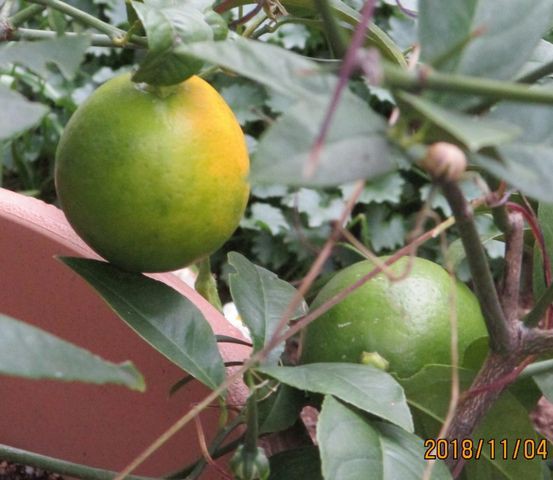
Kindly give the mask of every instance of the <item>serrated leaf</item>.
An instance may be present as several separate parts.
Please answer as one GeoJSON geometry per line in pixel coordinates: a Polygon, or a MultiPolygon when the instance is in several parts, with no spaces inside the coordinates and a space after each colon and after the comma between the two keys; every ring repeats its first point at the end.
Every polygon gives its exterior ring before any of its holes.
{"type": "MultiPolygon", "coordinates": [[[[381,422],[368,420],[330,396],[326,396],[323,404],[317,430],[317,438],[320,450],[323,475],[325,479],[340,480],[397,480],[420,480],[423,476],[426,466],[423,441],[414,435],[396,426],[381,422]]],[[[437,480],[444,480],[452,478],[444,463],[437,461],[430,478],[437,480]]]]}
{"type": "Polygon", "coordinates": [[[36,125],[49,110],[45,105],[30,102],[21,95],[0,85],[0,105],[2,105],[2,113],[0,116],[0,141],[8,139],[13,136],[36,125]]]}
{"type": "MultiPolygon", "coordinates": [[[[363,191],[359,197],[358,202],[365,204],[374,203],[378,204],[387,202],[394,204],[399,203],[405,182],[404,178],[398,173],[391,173],[375,179],[367,183],[363,191]]],[[[355,188],[355,184],[352,183],[340,186],[343,200],[350,198],[355,188]]]]}
{"type": "Polygon", "coordinates": [[[367,365],[340,363],[316,363],[294,367],[265,367],[258,369],[263,373],[284,383],[300,389],[316,393],[334,396],[364,411],[371,413],[389,421],[409,431],[413,431],[411,415],[407,406],[403,390],[391,375],[383,371],[367,365]]]}
{"type": "MultiPolygon", "coordinates": [[[[444,2],[440,0],[419,0],[419,41],[421,45],[421,60],[443,71],[497,79],[508,79],[513,78],[530,56],[541,38],[550,27],[553,19],[553,3],[548,0],[472,0],[468,2],[444,2]]],[[[460,109],[470,104],[470,97],[446,94],[440,96],[440,102],[460,109]]]]}
{"type": "Polygon", "coordinates": [[[200,311],[192,302],[167,285],[140,274],[126,272],[108,263],[89,259],[64,257],[60,259],[93,287],[122,320],[146,341],[167,358],[210,388],[214,389],[222,383],[225,377],[224,363],[218,349],[215,337],[209,324],[200,311]]]}
{"type": "Polygon", "coordinates": [[[291,229],[282,212],[282,210],[266,203],[253,203],[250,211],[250,215],[241,220],[240,225],[242,228],[258,230],[267,230],[273,235],[277,235],[283,231],[291,229]]]}
{"type": "Polygon", "coordinates": [[[63,381],[78,381],[96,384],[116,384],[125,386],[133,390],[144,391],[145,387],[144,378],[130,361],[117,364],[104,360],[88,351],[72,344],[38,328],[28,324],[0,314],[0,373],[4,375],[16,376],[33,379],[51,379],[63,381]]]}
{"type": "MultiPolygon", "coordinates": [[[[469,471],[477,470],[482,475],[482,467],[494,476],[469,476],[469,478],[483,479],[487,478],[517,480],[521,478],[537,478],[537,472],[541,471],[539,459],[527,460],[520,456],[515,459],[510,456],[505,460],[498,454],[492,460],[488,442],[492,439],[506,439],[509,445],[514,446],[517,439],[536,439],[536,433],[530,421],[526,409],[507,391],[499,399],[485,417],[473,435],[475,445],[481,438],[484,445],[489,447],[482,449],[482,455],[480,459],[471,461],[466,465],[469,471]],[[508,418],[508,424],[504,421],[508,418]]],[[[437,434],[447,412],[451,386],[451,367],[441,366],[427,366],[418,373],[407,379],[402,379],[401,383],[405,389],[408,400],[412,407],[415,415],[422,421],[425,427],[427,438],[433,438],[437,434]]],[[[470,385],[475,373],[464,369],[459,369],[459,374],[462,390],[466,390],[470,385]]]]}
{"type": "Polygon", "coordinates": [[[469,150],[475,152],[485,147],[491,147],[507,143],[512,141],[521,134],[521,129],[504,121],[497,121],[475,117],[443,108],[432,102],[413,95],[402,92],[397,95],[403,106],[407,105],[426,120],[469,150]]]}
{"type": "Polygon", "coordinates": [[[283,204],[291,208],[297,208],[297,212],[304,213],[307,217],[307,222],[309,227],[316,228],[326,223],[339,219],[343,212],[345,205],[345,201],[339,198],[333,198],[329,199],[327,195],[323,195],[315,190],[302,188],[295,192],[290,194],[281,200],[283,204]]]}
{"type": "MultiPolygon", "coordinates": [[[[229,274],[229,284],[232,297],[243,322],[248,328],[252,338],[254,351],[259,351],[269,342],[291,301],[297,294],[297,290],[285,281],[279,279],[277,275],[248,261],[245,257],[235,252],[230,252],[227,260],[236,272],[229,274]]],[[[284,348],[284,343],[270,353],[267,358],[267,363],[277,363],[284,348]]],[[[303,301],[293,314],[292,319],[305,315],[307,308],[303,301]]]]}
{"type": "Polygon", "coordinates": [[[258,85],[242,84],[237,83],[223,88],[220,93],[232,110],[240,124],[243,125],[248,122],[260,120],[260,113],[262,110],[265,98],[264,92],[258,85]]]}
{"type": "Polygon", "coordinates": [[[64,77],[70,80],[73,79],[78,69],[84,58],[85,53],[90,44],[90,37],[86,35],[81,35],[72,37],[62,36],[51,39],[39,41],[29,42],[22,41],[9,43],[0,47],[0,66],[6,66],[12,63],[26,67],[42,77],[48,77],[49,73],[48,67],[53,64],[57,66],[64,77]]]}

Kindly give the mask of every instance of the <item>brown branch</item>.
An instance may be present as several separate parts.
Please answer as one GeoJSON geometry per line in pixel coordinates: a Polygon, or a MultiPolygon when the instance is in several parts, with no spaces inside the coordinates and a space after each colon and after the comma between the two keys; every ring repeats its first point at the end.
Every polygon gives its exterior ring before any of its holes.
{"type": "Polygon", "coordinates": [[[518,311],[522,262],[524,239],[523,233],[524,219],[520,213],[514,212],[509,215],[509,222],[510,226],[507,233],[506,238],[505,266],[502,289],[500,296],[501,305],[506,319],[509,324],[514,326],[518,319],[518,311]]]}

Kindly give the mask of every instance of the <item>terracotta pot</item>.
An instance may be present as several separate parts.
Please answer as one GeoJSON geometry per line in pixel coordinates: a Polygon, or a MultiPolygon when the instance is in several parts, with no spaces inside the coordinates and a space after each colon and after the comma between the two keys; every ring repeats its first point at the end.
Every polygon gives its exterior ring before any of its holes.
{"type": "MultiPolygon", "coordinates": [[[[114,362],[130,359],[145,376],[148,390],[144,393],[133,392],[119,386],[104,386],[0,377],[0,443],[76,462],[113,470],[120,470],[207,393],[207,389],[194,381],[170,398],[167,390],[185,374],[141,339],[116,316],[85,282],[52,256],[65,255],[98,258],[71,229],[60,209],[35,200],[0,188],[0,312],[37,326],[114,362]]],[[[136,471],[145,475],[161,475],[179,468],[201,456],[195,428],[192,423],[177,435],[136,471]]],[[[241,337],[240,333],[230,326],[218,312],[191,288],[171,273],[153,276],[179,291],[201,309],[216,333],[241,337]]],[[[201,414],[201,421],[208,441],[216,430],[219,410],[215,407],[201,414]]],[[[220,348],[225,361],[242,360],[248,355],[247,348],[224,343],[220,348]]],[[[242,403],[244,398],[243,386],[237,384],[230,392],[230,403],[242,403]]],[[[208,469],[202,478],[219,478],[214,469],[208,469]]]]}

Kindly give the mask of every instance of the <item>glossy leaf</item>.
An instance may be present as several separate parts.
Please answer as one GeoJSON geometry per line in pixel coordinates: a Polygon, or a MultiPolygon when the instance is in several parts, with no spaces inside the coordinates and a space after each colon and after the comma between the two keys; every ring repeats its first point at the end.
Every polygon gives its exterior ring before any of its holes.
{"type": "Polygon", "coordinates": [[[332,395],[362,410],[378,416],[402,427],[407,430],[412,431],[413,427],[411,416],[403,390],[394,378],[386,372],[367,365],[340,363],[317,363],[293,367],[266,367],[258,369],[263,373],[293,387],[311,392],[328,395],[332,395]]]}
{"type": "Polygon", "coordinates": [[[522,133],[521,129],[504,121],[497,121],[475,117],[446,109],[430,101],[417,96],[401,92],[398,97],[403,105],[408,107],[440,130],[455,141],[463,145],[470,151],[475,152],[483,148],[499,145],[513,141],[522,133]]]}
{"type": "MultiPolygon", "coordinates": [[[[253,264],[242,255],[232,251],[228,256],[229,265],[234,269],[234,273],[229,273],[229,284],[232,297],[243,322],[249,329],[253,343],[254,351],[259,351],[268,343],[292,300],[297,294],[297,290],[290,284],[282,280],[275,274],[266,269],[253,264]]],[[[267,358],[267,363],[277,363],[284,348],[284,343],[271,352],[267,358]]],[[[291,319],[297,318],[306,314],[307,310],[306,304],[303,300],[291,319]]]]}
{"type": "Polygon", "coordinates": [[[317,440],[321,454],[322,473],[325,480],[366,480],[367,478],[382,479],[384,475],[383,453],[378,432],[373,429],[358,413],[351,410],[331,396],[326,396],[323,403],[317,426],[317,440]]]}
{"type": "Polygon", "coordinates": [[[175,364],[210,388],[215,388],[223,382],[225,375],[225,368],[213,333],[209,324],[195,305],[186,298],[165,284],[140,274],[126,272],[108,263],[88,259],[63,257],[61,260],[91,285],[122,320],[146,341],[175,364]]]}
{"type": "MultiPolygon", "coordinates": [[[[282,431],[290,427],[296,422],[304,404],[305,394],[301,391],[284,384],[279,384],[275,392],[268,396],[258,404],[259,430],[260,434],[282,431]]],[[[275,389],[275,385],[269,384],[266,389],[275,389]]],[[[264,390],[259,394],[259,398],[264,398],[264,390]]]]}
{"type": "Polygon", "coordinates": [[[47,40],[32,42],[27,42],[23,41],[10,43],[0,46],[0,66],[5,66],[12,63],[26,67],[42,77],[48,77],[49,72],[48,68],[52,64],[56,65],[65,78],[69,79],[73,79],[83,59],[87,49],[90,45],[90,38],[85,35],[73,37],[62,36],[47,40]]]}
{"type": "MultiPolygon", "coordinates": [[[[485,417],[473,436],[474,442],[482,441],[487,448],[482,448],[481,459],[468,462],[467,467],[470,473],[468,478],[481,480],[496,479],[518,480],[520,478],[536,478],[541,467],[539,459],[529,460],[520,455],[514,460],[511,455],[506,461],[496,452],[495,459],[491,458],[488,442],[492,439],[506,439],[508,444],[514,447],[517,439],[536,439],[536,433],[525,409],[508,391],[502,395],[485,417]],[[509,419],[507,424],[504,419],[509,419]]],[[[410,378],[400,380],[416,418],[424,425],[426,438],[433,438],[438,432],[448,407],[451,378],[451,368],[444,366],[428,366],[410,378]]],[[[459,369],[462,390],[467,390],[474,376],[474,372],[459,369]]]]}
{"type": "Polygon", "coordinates": [[[318,449],[314,446],[310,446],[278,453],[269,458],[271,472],[269,480],[323,480],[318,449]]]}
{"type": "Polygon", "coordinates": [[[4,315],[0,315],[0,374],[35,379],[51,379],[63,381],[78,381],[96,384],[115,384],[122,385],[134,390],[145,391],[144,378],[130,361],[117,364],[104,360],[90,352],[29,324],[14,319],[4,315]]]}
{"type": "MultiPolygon", "coordinates": [[[[323,477],[330,480],[364,480],[368,478],[376,480],[420,480],[423,476],[426,466],[423,441],[414,435],[396,426],[382,422],[369,420],[328,395],[323,403],[317,431],[317,438],[321,454],[323,477]]],[[[435,480],[452,479],[450,474],[443,462],[437,462],[430,477],[435,480]]]]}
{"type": "Polygon", "coordinates": [[[46,106],[36,103],[29,102],[28,100],[19,94],[0,85],[0,105],[2,105],[2,115],[0,115],[0,141],[8,139],[13,136],[36,125],[49,110],[46,106]]]}

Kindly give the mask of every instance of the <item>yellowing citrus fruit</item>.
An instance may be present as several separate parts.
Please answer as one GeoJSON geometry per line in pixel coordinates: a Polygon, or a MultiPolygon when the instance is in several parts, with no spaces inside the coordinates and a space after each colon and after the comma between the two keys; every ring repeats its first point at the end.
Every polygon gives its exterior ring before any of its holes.
{"type": "Polygon", "coordinates": [[[244,136],[232,112],[221,96],[206,82],[198,77],[192,77],[183,83],[157,92],[132,82],[126,74],[112,79],[95,91],[71,118],[61,138],[56,155],[55,181],[60,203],[71,225],[90,247],[112,263],[130,271],[145,272],[169,271],[183,267],[217,250],[231,235],[238,225],[247,203],[249,162],[244,136]]]}
{"type": "MultiPolygon", "coordinates": [[[[356,290],[308,326],[303,334],[301,363],[328,362],[360,362],[364,352],[376,352],[388,362],[391,370],[401,376],[410,376],[428,364],[451,364],[450,294],[453,290],[449,274],[440,266],[425,259],[415,258],[410,275],[395,283],[381,273],[356,290]]],[[[459,352],[463,352],[476,339],[487,335],[479,304],[475,296],[464,284],[457,282],[455,286],[459,352]]],[[[313,302],[311,309],[316,308],[373,270],[374,266],[370,261],[361,261],[339,272],[325,285],[313,302]]],[[[408,261],[404,256],[389,268],[397,276],[404,272],[408,261]]]]}

